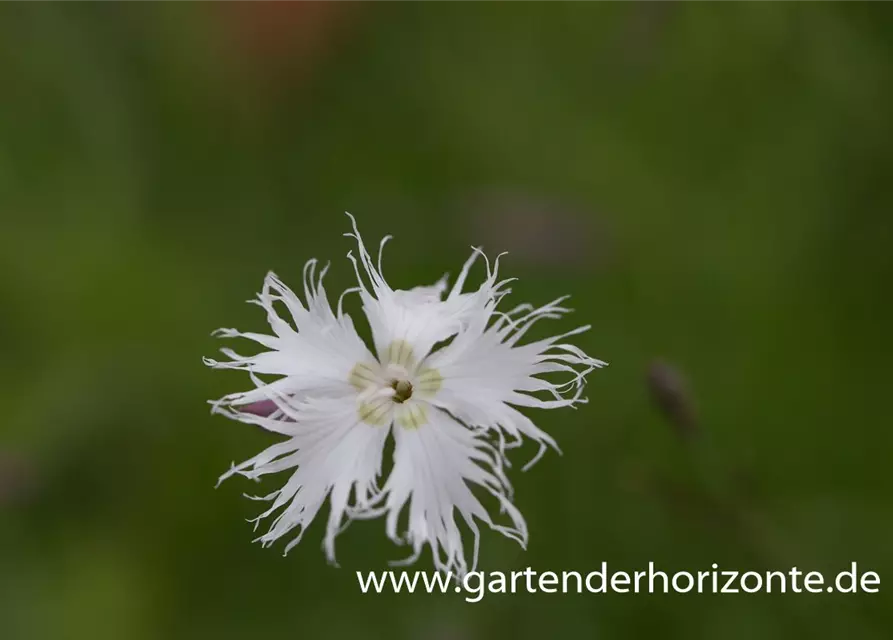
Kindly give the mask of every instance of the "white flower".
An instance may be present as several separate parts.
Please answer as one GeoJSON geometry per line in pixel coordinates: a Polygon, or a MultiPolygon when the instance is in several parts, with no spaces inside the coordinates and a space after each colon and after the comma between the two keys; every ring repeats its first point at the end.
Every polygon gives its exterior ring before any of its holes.
{"type": "Polygon", "coordinates": [[[538,309],[524,304],[506,313],[496,310],[510,280],[497,281],[498,259],[477,291],[461,292],[479,250],[467,260],[449,293],[445,277],[432,286],[394,291],[382,276],[381,249],[375,266],[353,222],[360,262],[351,254],[359,286],[345,291],[333,313],[313,259],[305,266],[303,302],[271,273],[255,302],[264,309],[275,336],[221,329],[216,335],[251,339],[268,350],[248,357],[223,348],[228,361],[205,360],[208,366],[248,370],[255,388],[213,401],[214,411],[288,437],[225,473],[220,481],[236,473],[253,479],[286,470],[293,470],[284,487],[260,499],[274,502],[255,522],[279,512],[260,541],[268,545],[291,531],[297,531],[286,552],[297,543],[328,497],[331,506],[323,544],[330,562],[335,562],[334,538],[353,519],[386,516],[386,532],[393,541],[412,545],[411,563],[430,545],[437,569],[462,574],[469,570],[457,514],[475,537],[471,569],[477,565],[480,522],[526,546],[528,531],[520,511],[512,504],[505,449],[521,444],[525,436],[541,443],[535,462],[555,441],[515,407],[558,408],[586,402],[581,396],[587,372],[604,365],[561,339],[589,329],[585,326],[560,336],[521,345],[519,341],[532,324],[543,318],[558,318],[568,311],[558,300],[538,309]],[[367,347],[342,309],[344,295],[357,291],[372,331],[374,355],[367,347]],[[471,490],[474,484],[495,498],[508,522],[498,525],[471,490]],[[381,487],[383,448],[390,432],[395,440],[393,467],[381,487]],[[261,401],[272,405],[272,412],[251,412],[250,407],[261,401]],[[560,384],[541,376],[558,372],[570,376],[560,384]],[[409,511],[405,532],[397,531],[402,512],[409,511]],[[288,311],[289,322],[276,310],[279,304],[288,311]],[[277,376],[270,382],[259,376],[277,376]]]}

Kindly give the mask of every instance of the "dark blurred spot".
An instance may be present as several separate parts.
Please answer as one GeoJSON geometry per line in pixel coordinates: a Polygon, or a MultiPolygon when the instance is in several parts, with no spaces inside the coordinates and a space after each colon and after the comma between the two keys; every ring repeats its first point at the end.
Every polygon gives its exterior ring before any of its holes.
{"type": "Polygon", "coordinates": [[[697,435],[699,428],[694,399],[687,381],[682,373],[674,366],[666,362],[658,360],[650,364],[647,374],[647,382],[650,394],[656,406],[681,437],[688,439],[697,435]]]}
{"type": "Polygon", "coordinates": [[[28,499],[34,488],[34,475],[31,467],[24,458],[8,453],[0,452],[0,508],[20,504],[28,499]]]}
{"type": "Polygon", "coordinates": [[[606,230],[594,211],[586,211],[559,203],[510,192],[493,192],[475,195],[463,205],[463,212],[470,221],[470,244],[483,247],[488,256],[505,251],[510,252],[514,260],[544,266],[574,266],[602,264],[607,257],[609,245],[606,230]]]}

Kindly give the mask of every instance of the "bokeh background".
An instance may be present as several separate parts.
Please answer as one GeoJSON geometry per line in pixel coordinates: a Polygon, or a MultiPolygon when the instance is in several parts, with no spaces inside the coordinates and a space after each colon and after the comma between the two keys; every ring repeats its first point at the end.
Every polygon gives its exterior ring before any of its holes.
{"type": "Polygon", "coordinates": [[[507,635],[519,638],[890,638],[893,616],[884,585],[891,566],[891,300],[893,225],[893,12],[881,4],[657,4],[4,4],[0,9],[0,503],[0,636],[5,640],[297,637],[471,640],[507,635]],[[578,343],[612,366],[591,376],[586,407],[536,417],[564,448],[512,480],[532,534],[527,553],[494,532],[483,535],[481,570],[643,569],[650,560],[666,571],[710,568],[841,571],[854,561],[882,576],[877,595],[489,595],[474,605],[455,595],[360,595],[353,571],[382,568],[405,553],[387,542],[380,522],[356,524],[338,539],[340,570],[323,560],[320,521],[289,556],[250,543],[257,505],[240,497],[255,488],[236,478],[213,490],[218,474],[274,441],[269,435],[210,414],[205,400],[245,387],[243,373],[208,371],[200,361],[221,346],[208,334],[220,325],[262,330],[263,315],[246,303],[270,268],[297,284],[306,258],[333,260],[328,287],[334,293],[352,283],[344,210],[354,213],[369,244],[393,232],[385,269],[398,288],[427,283],[458,269],[473,243],[492,253],[508,250],[504,273],[521,278],[512,299],[541,303],[570,292],[577,322],[595,325],[578,343]]]}

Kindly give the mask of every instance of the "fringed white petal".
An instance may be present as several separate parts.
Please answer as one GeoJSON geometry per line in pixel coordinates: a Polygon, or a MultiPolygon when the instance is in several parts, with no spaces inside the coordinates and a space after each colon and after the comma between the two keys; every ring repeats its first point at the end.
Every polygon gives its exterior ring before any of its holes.
{"type": "Polygon", "coordinates": [[[415,362],[422,360],[435,345],[448,339],[464,328],[473,316],[482,311],[489,298],[483,288],[473,293],[461,293],[469,270],[479,252],[475,251],[463,267],[459,277],[448,295],[442,299],[447,290],[446,276],[433,285],[403,291],[391,289],[384,277],[381,267],[382,249],[389,237],[382,241],[376,266],[364,244],[353,217],[348,214],[353,224],[353,233],[344,234],[356,240],[359,261],[350,252],[348,256],[354,266],[359,285],[359,292],[364,312],[370,325],[379,359],[383,362],[387,360],[387,350],[394,342],[401,341],[411,345],[415,362]]]}
{"type": "MultiPolygon", "coordinates": [[[[300,541],[304,533],[328,497],[331,505],[324,540],[324,548],[329,561],[335,564],[335,538],[343,526],[346,511],[361,513],[378,494],[377,479],[381,472],[382,451],[388,432],[387,428],[369,426],[359,420],[356,405],[327,399],[312,401],[290,402],[288,412],[295,422],[289,423],[290,439],[272,446],[253,458],[235,466],[221,477],[220,482],[236,473],[252,479],[293,469],[291,477],[282,488],[258,499],[273,502],[269,508],[254,520],[256,524],[280,510],[267,532],[257,539],[266,547],[288,534],[295,535],[285,549],[286,553],[300,541]]],[[[270,428],[270,423],[283,422],[255,416],[239,418],[270,428]]]]}
{"type": "Polygon", "coordinates": [[[527,527],[522,515],[509,499],[510,489],[503,472],[499,453],[474,431],[460,424],[443,411],[430,407],[428,413],[428,423],[416,429],[395,428],[394,466],[382,490],[388,537],[397,543],[410,545],[413,551],[407,563],[415,562],[427,544],[431,548],[436,569],[461,576],[476,568],[479,548],[479,521],[526,547],[528,536],[527,527]],[[510,526],[496,524],[472,491],[474,484],[494,497],[511,522],[510,526]],[[474,540],[470,567],[467,560],[457,515],[471,532],[474,540]],[[405,533],[398,533],[398,520],[408,504],[408,524],[405,533]]]}
{"type": "Polygon", "coordinates": [[[589,329],[587,325],[561,335],[522,345],[517,344],[533,323],[545,318],[559,318],[571,310],[561,306],[562,297],[538,309],[524,304],[506,313],[496,311],[501,296],[491,296],[481,313],[475,315],[449,345],[429,356],[424,365],[437,370],[442,378],[441,388],[429,402],[448,411],[470,426],[500,431],[513,441],[506,447],[518,446],[526,436],[541,444],[540,452],[525,468],[540,458],[547,446],[558,449],[555,440],[512,406],[530,407],[547,409],[568,407],[587,402],[582,395],[587,373],[607,363],[590,357],[577,347],[560,341],[589,329]],[[564,374],[564,379],[556,381],[553,374],[564,374]]]}
{"type": "Polygon", "coordinates": [[[288,396],[343,397],[353,392],[347,380],[351,369],[357,362],[373,358],[356,331],[350,318],[339,309],[337,314],[330,308],[322,282],[325,270],[315,277],[316,261],[311,259],[304,268],[305,303],[271,272],[266,276],[262,290],[252,302],[262,307],[275,336],[240,331],[233,329],[220,329],[214,333],[219,337],[249,339],[268,349],[252,356],[243,356],[228,348],[220,350],[230,361],[204,360],[207,365],[216,368],[245,370],[253,374],[284,376],[274,382],[266,383],[255,377],[256,389],[228,395],[216,402],[218,406],[239,407],[267,399],[269,394],[262,389],[269,383],[276,393],[288,396]],[[283,319],[276,310],[277,303],[283,304],[289,313],[290,321],[283,319]]]}

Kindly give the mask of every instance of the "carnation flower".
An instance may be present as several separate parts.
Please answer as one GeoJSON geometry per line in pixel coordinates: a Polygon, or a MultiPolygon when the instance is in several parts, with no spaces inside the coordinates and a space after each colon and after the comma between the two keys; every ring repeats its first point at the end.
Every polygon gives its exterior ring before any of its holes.
{"type": "Polygon", "coordinates": [[[581,405],[586,374],[604,364],[563,340],[588,329],[587,325],[557,336],[523,344],[520,340],[536,321],[567,314],[562,298],[538,308],[523,304],[507,312],[497,310],[511,280],[498,280],[499,258],[492,265],[486,260],[487,277],[476,290],[462,292],[479,250],[475,249],[450,289],[445,277],[433,285],[406,290],[393,290],[384,279],[381,266],[382,249],[390,237],[382,239],[376,264],[372,261],[351,215],[358,256],[349,254],[359,285],[342,293],[333,312],[323,286],[324,269],[317,275],[316,259],[305,265],[303,301],[271,272],[254,302],[265,310],[273,335],[221,329],[214,333],[220,337],[249,339],[265,349],[250,357],[222,348],[226,361],[204,359],[210,367],[247,370],[254,387],[212,402],[214,411],[281,435],[286,438],[223,474],[221,481],[236,473],[255,480],[267,475],[290,470],[291,476],[280,489],[256,499],[273,502],[254,522],[275,515],[268,530],[257,539],[266,546],[291,533],[285,552],[294,547],[326,501],[330,504],[323,545],[329,562],[335,563],[335,538],[351,520],[385,516],[387,534],[395,543],[411,545],[410,564],[429,546],[437,569],[463,575],[469,568],[457,515],[474,537],[471,570],[477,565],[480,522],[526,546],[528,533],[524,518],[513,502],[506,452],[529,438],[541,445],[531,465],[550,447],[558,449],[554,439],[535,425],[518,407],[548,409],[581,405]],[[372,335],[372,350],[367,346],[342,308],[345,295],[358,292],[372,335]],[[394,438],[393,466],[382,479],[383,452],[389,435],[394,438]],[[488,493],[500,509],[496,519],[480,501],[488,493]],[[549,374],[565,374],[566,379],[556,383],[549,374]]]}

